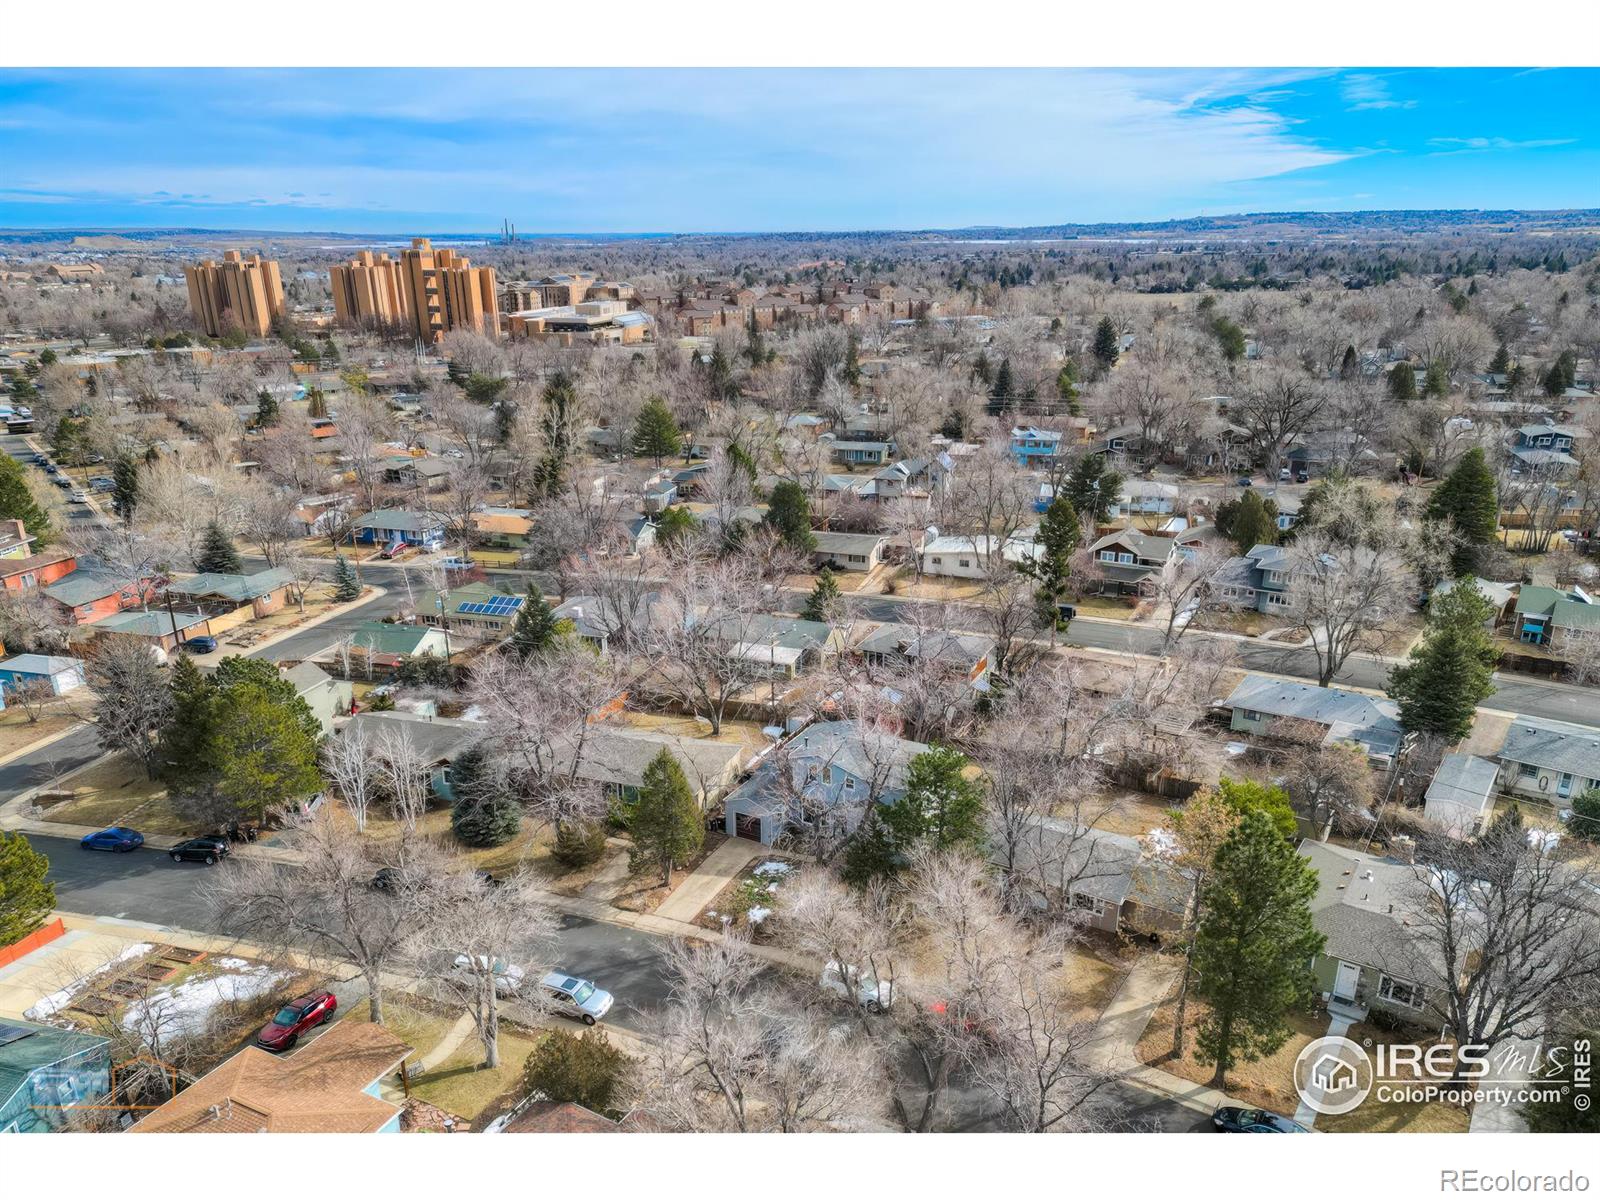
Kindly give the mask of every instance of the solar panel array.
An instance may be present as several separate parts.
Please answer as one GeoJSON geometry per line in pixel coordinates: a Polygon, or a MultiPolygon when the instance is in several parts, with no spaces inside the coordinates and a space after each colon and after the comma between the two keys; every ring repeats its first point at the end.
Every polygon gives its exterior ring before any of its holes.
{"type": "Polygon", "coordinates": [[[503,616],[515,613],[523,603],[524,597],[507,595],[494,597],[487,601],[464,603],[458,606],[457,612],[461,614],[503,616]]]}
{"type": "Polygon", "coordinates": [[[6,1024],[0,1024],[0,1048],[32,1035],[36,1031],[34,1030],[6,1024]]]}

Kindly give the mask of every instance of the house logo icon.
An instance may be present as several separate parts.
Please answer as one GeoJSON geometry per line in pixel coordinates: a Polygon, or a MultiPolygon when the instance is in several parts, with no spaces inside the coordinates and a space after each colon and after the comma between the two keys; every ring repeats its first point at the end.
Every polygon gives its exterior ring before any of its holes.
{"type": "Polygon", "coordinates": [[[1364,1048],[1350,1039],[1340,1036],[1325,1036],[1309,1043],[1298,1055],[1293,1072],[1296,1088],[1305,1105],[1318,1114],[1337,1115],[1352,1111],[1366,1099],[1372,1087],[1374,1075],[1371,1061],[1364,1048]]]}

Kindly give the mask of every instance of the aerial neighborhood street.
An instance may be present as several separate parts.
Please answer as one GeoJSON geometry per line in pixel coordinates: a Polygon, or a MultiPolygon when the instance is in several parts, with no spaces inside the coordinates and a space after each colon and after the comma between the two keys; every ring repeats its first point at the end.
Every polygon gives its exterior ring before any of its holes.
{"type": "MultiPolygon", "coordinates": [[[[0,197],[38,219],[0,232],[0,1082],[0,1134],[293,1133],[1320,1133],[1385,1144],[1408,1134],[1596,1133],[1590,1068],[1600,952],[1600,213],[1560,208],[1225,212],[1201,186],[1150,206],[1170,221],[796,234],[752,216],[751,233],[519,236],[514,218],[385,202],[161,225],[51,224],[32,210],[33,183],[0,197]]],[[[1307,75],[1347,119],[1428,124],[1419,164],[1523,143],[1463,137],[1389,87],[1517,102],[1550,81],[1501,71],[1307,75]]],[[[1218,77],[1150,157],[1241,114],[1301,128],[1289,91],[1218,77]]],[[[909,76],[875,93],[844,71],[826,89],[912,120],[900,91],[978,111],[995,78],[909,76]]],[[[1097,82],[1148,114],[1194,83],[1155,74],[1097,82]]],[[[340,74],[263,72],[254,81],[333,111],[340,74]]],[[[709,73],[705,106],[772,113],[743,79],[709,73]]],[[[207,79],[157,71],[213,140],[207,79]]],[[[602,229],[601,188],[552,227],[602,229]]],[[[953,159],[1000,132],[962,112],[953,159]]],[[[258,128],[287,154],[294,125],[269,105],[258,128]]],[[[39,89],[94,100],[97,84],[67,71],[39,89]]],[[[661,205],[678,205],[673,174],[646,173],[661,205]]],[[[402,71],[425,98],[453,76],[402,71]]],[[[146,109],[174,102],[116,75],[146,109]]]]}

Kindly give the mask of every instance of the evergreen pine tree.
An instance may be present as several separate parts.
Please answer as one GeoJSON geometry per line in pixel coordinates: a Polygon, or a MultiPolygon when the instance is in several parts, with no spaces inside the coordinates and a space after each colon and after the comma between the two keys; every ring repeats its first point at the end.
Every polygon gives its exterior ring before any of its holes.
{"type": "Polygon", "coordinates": [[[127,454],[118,457],[113,466],[113,479],[112,506],[114,514],[126,522],[131,522],[139,497],[139,466],[136,460],[127,454]]]}
{"type": "Polygon", "coordinates": [[[35,850],[23,833],[0,831],[0,948],[12,945],[42,927],[56,903],[55,889],[48,878],[49,860],[45,855],[35,850]]]}
{"type": "Polygon", "coordinates": [[[451,830],[464,845],[483,848],[501,846],[512,840],[521,828],[522,810],[507,786],[505,778],[495,767],[486,744],[477,740],[455,757],[450,766],[450,785],[453,796],[451,815],[451,830]]]}
{"type": "Polygon", "coordinates": [[[258,394],[258,401],[255,421],[256,427],[265,428],[276,424],[279,418],[279,403],[269,389],[262,388],[258,394]]]}
{"type": "Polygon", "coordinates": [[[991,392],[992,407],[997,411],[1002,411],[1012,404],[1016,398],[1015,386],[1012,368],[1008,357],[1003,359],[997,372],[991,392]]]}
{"type": "Polygon", "coordinates": [[[1496,655],[1488,628],[1495,612],[1492,604],[1471,580],[1463,578],[1446,592],[1435,592],[1429,602],[1426,628],[1422,640],[1411,651],[1407,662],[1392,669],[1387,690],[1397,702],[1402,726],[1412,732],[1439,734],[1452,742],[1470,735],[1478,705],[1495,690],[1491,681],[1496,655]]]}
{"type": "Polygon", "coordinates": [[[314,385],[309,388],[307,393],[308,407],[308,416],[314,419],[325,419],[328,415],[328,408],[325,394],[322,388],[314,385]]]}
{"type": "Polygon", "coordinates": [[[824,565],[818,574],[814,586],[801,613],[803,619],[831,624],[838,614],[841,601],[841,592],[835,576],[830,566],[824,565]]]}
{"type": "Polygon", "coordinates": [[[1591,1011],[1586,1028],[1578,1028],[1546,1038],[1543,1060],[1547,1065],[1540,1071],[1535,1097],[1522,1105],[1520,1111],[1530,1133],[1575,1133],[1600,1134],[1600,1109],[1590,1103],[1589,1078],[1580,1085],[1576,1077],[1575,1064],[1586,1064],[1600,1038],[1600,1028],[1591,1011]]]}
{"type": "Polygon", "coordinates": [[[1059,398],[1067,403],[1070,411],[1075,415],[1079,394],[1077,383],[1077,367],[1073,360],[1069,358],[1063,364],[1057,374],[1056,385],[1059,398]]]}
{"type": "Polygon", "coordinates": [[[664,547],[672,545],[687,537],[700,527],[700,523],[690,510],[681,505],[673,505],[660,514],[657,520],[657,542],[664,547]]]}
{"type": "Polygon", "coordinates": [[[1065,484],[1064,492],[1078,519],[1092,526],[1102,524],[1109,520],[1111,509],[1119,500],[1124,478],[1118,472],[1107,469],[1104,456],[1099,454],[1087,454],[1075,464],[1065,484]]]}
{"type": "Polygon", "coordinates": [[[658,467],[664,458],[676,456],[681,450],[681,437],[674,418],[665,403],[658,397],[652,397],[641,409],[635,422],[633,438],[633,453],[640,457],[650,457],[658,467]]]}
{"type": "Polygon", "coordinates": [[[190,655],[181,652],[170,669],[168,683],[173,701],[161,736],[164,778],[174,790],[189,790],[209,772],[210,766],[204,760],[206,741],[209,735],[210,707],[215,691],[211,682],[199,669],[190,655]]]}
{"type": "Polygon", "coordinates": [[[1592,842],[1600,843],[1600,788],[1590,788],[1574,799],[1572,803],[1572,815],[1569,820],[1567,827],[1574,835],[1592,842]]]}
{"type": "Polygon", "coordinates": [[[1441,399],[1448,395],[1449,387],[1449,377],[1443,363],[1435,361],[1429,364],[1426,371],[1422,391],[1423,397],[1441,399]]]}
{"type": "Polygon", "coordinates": [[[977,781],[966,776],[971,762],[959,750],[935,745],[912,759],[907,768],[904,794],[884,809],[883,816],[898,849],[904,854],[923,844],[938,850],[961,848],[977,851],[983,844],[983,789],[977,781]]]}
{"type": "Polygon", "coordinates": [[[1116,362],[1120,353],[1120,340],[1115,326],[1109,316],[1103,316],[1097,326],[1091,350],[1096,361],[1103,370],[1109,370],[1116,362]]]}
{"type": "Polygon", "coordinates": [[[1310,965],[1326,942],[1313,926],[1309,904],[1317,891],[1317,874],[1282,835],[1267,812],[1248,811],[1218,851],[1204,889],[1203,914],[1194,945],[1195,990],[1211,1007],[1198,1032],[1197,1047],[1202,1060],[1215,1063],[1211,1086],[1225,1089],[1227,1073],[1233,1066],[1269,1055],[1282,1046],[1291,1032],[1288,1013],[1309,1004],[1316,988],[1310,965]]]}
{"type": "Polygon", "coordinates": [[[1359,358],[1353,345],[1346,348],[1339,367],[1338,373],[1341,380],[1349,381],[1354,379],[1360,374],[1360,363],[1359,358]]]}
{"type": "Polygon", "coordinates": [[[198,572],[238,574],[242,572],[242,560],[231,539],[219,523],[213,520],[208,525],[203,536],[195,565],[198,572]]]}
{"type": "Polygon", "coordinates": [[[53,526],[47,512],[39,503],[29,486],[20,464],[7,453],[0,456],[0,519],[22,521],[29,535],[35,538],[35,547],[42,547],[53,539],[53,526]]]}
{"type": "Polygon", "coordinates": [[[637,801],[629,822],[629,830],[635,842],[631,857],[633,869],[656,868],[661,871],[663,885],[671,884],[671,869],[685,863],[698,852],[704,841],[704,830],[701,811],[681,767],[669,750],[663,748],[645,769],[637,801]]]}
{"type": "Polygon", "coordinates": [[[336,556],[333,571],[333,597],[337,602],[344,603],[357,599],[361,593],[361,585],[349,560],[341,553],[336,556]]]}
{"type": "Polygon", "coordinates": [[[853,332],[848,335],[844,362],[842,369],[842,377],[845,383],[854,388],[858,388],[861,380],[861,373],[859,357],[859,337],[853,332]]]}
{"type": "Polygon", "coordinates": [[[974,362],[972,370],[975,378],[985,384],[992,384],[993,371],[985,350],[980,350],[978,356],[974,362]]]}
{"type": "Polygon", "coordinates": [[[551,852],[553,858],[567,868],[575,870],[599,861],[605,853],[607,832],[604,822],[586,822],[569,820],[558,823],[551,852]]]}
{"type": "Polygon", "coordinates": [[[1041,550],[1034,558],[1018,563],[1018,569],[1036,582],[1035,600],[1041,624],[1048,624],[1052,629],[1060,627],[1060,604],[1067,593],[1071,571],[1071,556],[1075,553],[1082,538],[1081,527],[1070,500],[1063,495],[1055,497],[1041,520],[1036,540],[1041,550]]]}
{"type": "Polygon", "coordinates": [[[524,1090],[549,1102],[577,1104],[595,1113],[615,1119],[621,1116],[616,1103],[625,1087],[632,1063],[630,1056],[598,1030],[590,1029],[578,1036],[561,1029],[544,1033],[535,1049],[526,1059],[523,1076],[524,1090]]]}
{"type": "Polygon", "coordinates": [[[1447,521],[1460,540],[1452,559],[1452,568],[1458,576],[1472,573],[1481,549],[1494,540],[1498,527],[1498,503],[1496,485],[1482,447],[1474,447],[1466,452],[1431,497],[1427,512],[1430,518],[1447,521]]]}
{"type": "Polygon", "coordinates": [[[1264,499],[1253,489],[1246,489],[1238,499],[1226,502],[1217,508],[1216,523],[1218,530],[1233,541],[1242,555],[1257,544],[1276,544],[1278,537],[1276,502],[1270,499],[1264,499]]]}
{"type": "Polygon", "coordinates": [[[508,650],[517,657],[526,659],[549,649],[558,634],[558,622],[551,607],[537,588],[530,583],[523,603],[518,610],[508,641],[508,650]]]}
{"type": "Polygon", "coordinates": [[[1491,360],[1488,367],[1489,374],[1504,375],[1509,371],[1511,361],[1507,344],[1502,341],[1498,346],[1494,356],[1491,360]]]}
{"type": "Polygon", "coordinates": [[[842,861],[841,874],[845,881],[857,887],[863,887],[877,880],[891,877],[900,871],[906,861],[897,849],[895,837],[880,813],[881,806],[875,803],[871,804],[846,846],[842,861]]]}
{"type": "Polygon", "coordinates": [[[786,544],[795,550],[808,555],[815,549],[816,542],[812,531],[808,499],[803,488],[793,480],[783,480],[774,485],[768,497],[768,507],[762,522],[778,534],[786,544]]]}
{"type": "Polygon", "coordinates": [[[1400,361],[1390,369],[1387,380],[1388,394],[1393,400],[1415,400],[1418,395],[1413,366],[1407,361],[1400,361]]]}

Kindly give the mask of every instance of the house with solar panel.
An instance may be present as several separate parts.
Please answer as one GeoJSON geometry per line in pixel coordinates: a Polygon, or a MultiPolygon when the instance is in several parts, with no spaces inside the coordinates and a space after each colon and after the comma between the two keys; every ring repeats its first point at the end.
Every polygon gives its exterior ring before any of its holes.
{"type": "Polygon", "coordinates": [[[110,1041],[104,1037],[21,1021],[0,1022],[0,1133],[52,1132],[67,1125],[72,1107],[96,1103],[110,1091],[110,1041]]]}
{"type": "Polygon", "coordinates": [[[482,639],[498,639],[508,636],[518,614],[526,599],[525,594],[509,594],[488,583],[474,582],[446,591],[435,592],[424,598],[419,608],[419,615],[429,624],[447,629],[451,632],[482,639]]]}

